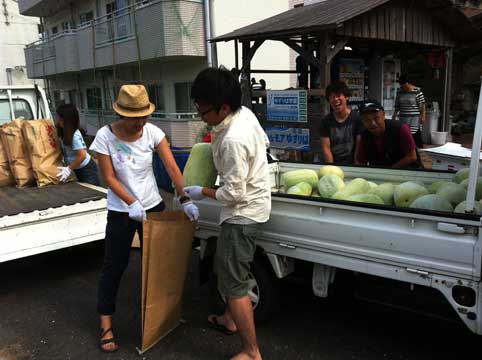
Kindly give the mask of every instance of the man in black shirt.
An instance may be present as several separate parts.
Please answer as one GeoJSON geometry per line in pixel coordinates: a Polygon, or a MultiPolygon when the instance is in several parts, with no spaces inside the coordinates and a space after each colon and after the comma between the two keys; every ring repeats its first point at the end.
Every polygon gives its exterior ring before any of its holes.
{"type": "Polygon", "coordinates": [[[350,95],[349,90],[345,83],[340,80],[329,85],[326,89],[325,96],[330,105],[332,111],[322,120],[320,128],[322,152],[324,157],[325,163],[330,164],[334,163],[347,165],[355,163],[354,158],[356,144],[359,140],[362,129],[361,121],[358,113],[351,111],[347,104],[350,95]]]}

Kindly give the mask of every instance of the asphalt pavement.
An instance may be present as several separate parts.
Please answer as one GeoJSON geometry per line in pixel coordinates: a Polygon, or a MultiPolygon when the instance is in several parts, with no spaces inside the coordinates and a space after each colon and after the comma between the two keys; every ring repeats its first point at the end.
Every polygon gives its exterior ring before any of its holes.
{"type": "MultiPolygon", "coordinates": [[[[139,250],[132,250],[130,265],[122,280],[114,323],[117,340],[121,348],[117,353],[108,355],[100,352],[97,346],[98,318],[95,311],[97,282],[102,259],[102,243],[82,246],[0,264],[0,360],[55,359],[145,359],[176,360],[199,359],[207,360],[228,359],[240,349],[239,339],[235,336],[226,336],[207,327],[206,316],[211,309],[207,286],[200,287],[197,274],[197,252],[193,253],[190,270],[186,285],[183,315],[187,323],[179,327],[144,355],[138,356],[136,349],[140,342],[141,313],[140,308],[141,262],[139,250]]],[[[460,324],[362,301],[343,302],[315,297],[305,282],[286,282],[282,286],[280,300],[272,319],[258,328],[258,337],[264,359],[275,360],[293,359],[366,360],[408,359],[412,360],[443,359],[460,359],[479,350],[481,338],[473,334],[460,324]]]]}

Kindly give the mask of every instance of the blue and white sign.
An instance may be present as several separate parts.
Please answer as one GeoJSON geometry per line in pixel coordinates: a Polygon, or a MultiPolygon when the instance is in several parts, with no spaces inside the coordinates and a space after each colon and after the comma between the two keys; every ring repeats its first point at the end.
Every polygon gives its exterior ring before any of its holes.
{"type": "Polygon", "coordinates": [[[284,128],[268,127],[264,129],[268,137],[272,148],[306,151],[310,151],[310,130],[301,128],[284,128]]]}
{"type": "Polygon", "coordinates": [[[267,120],[272,121],[295,122],[307,123],[307,90],[284,90],[280,91],[276,90],[267,90],[267,120]]]}

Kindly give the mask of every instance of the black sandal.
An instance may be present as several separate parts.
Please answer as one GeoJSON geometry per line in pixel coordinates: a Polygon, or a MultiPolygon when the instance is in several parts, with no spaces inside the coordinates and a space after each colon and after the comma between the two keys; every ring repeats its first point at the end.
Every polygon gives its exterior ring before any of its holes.
{"type": "Polygon", "coordinates": [[[107,353],[111,353],[116,352],[119,348],[116,343],[114,337],[103,339],[103,338],[107,333],[112,332],[113,334],[113,330],[112,327],[111,327],[104,331],[105,330],[101,328],[100,330],[100,334],[99,347],[101,351],[107,353]],[[116,345],[113,349],[106,349],[104,346],[112,343],[116,345]]]}

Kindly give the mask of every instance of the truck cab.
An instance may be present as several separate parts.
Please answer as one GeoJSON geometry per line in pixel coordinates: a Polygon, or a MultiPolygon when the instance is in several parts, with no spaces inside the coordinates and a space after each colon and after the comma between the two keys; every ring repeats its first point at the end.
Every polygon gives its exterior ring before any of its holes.
{"type": "Polygon", "coordinates": [[[45,92],[43,88],[36,85],[18,85],[16,86],[0,86],[0,125],[7,123],[15,119],[22,118],[27,120],[34,119],[50,118],[52,117],[45,92]]]}

